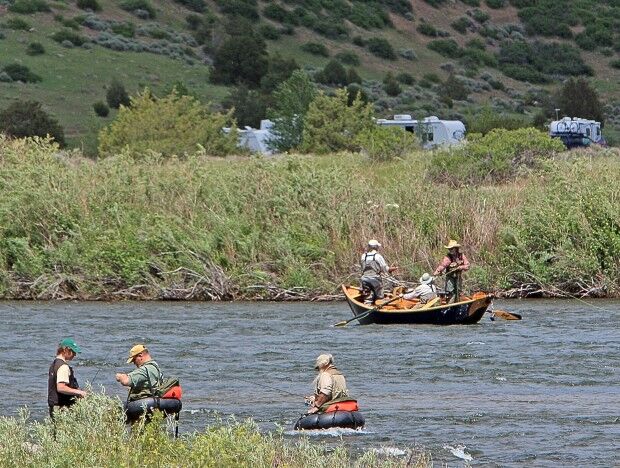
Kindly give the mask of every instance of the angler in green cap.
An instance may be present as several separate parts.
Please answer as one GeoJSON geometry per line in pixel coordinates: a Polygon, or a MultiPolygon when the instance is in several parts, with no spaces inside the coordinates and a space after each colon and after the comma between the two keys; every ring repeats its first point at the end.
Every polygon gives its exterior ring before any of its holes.
{"type": "Polygon", "coordinates": [[[65,338],[59,343],[56,357],[50,367],[48,377],[48,404],[50,417],[53,419],[54,411],[63,408],[69,407],[74,404],[77,398],[84,397],[87,393],[80,389],[72,367],[68,364],[81,350],[75,341],[71,338],[65,338]]]}

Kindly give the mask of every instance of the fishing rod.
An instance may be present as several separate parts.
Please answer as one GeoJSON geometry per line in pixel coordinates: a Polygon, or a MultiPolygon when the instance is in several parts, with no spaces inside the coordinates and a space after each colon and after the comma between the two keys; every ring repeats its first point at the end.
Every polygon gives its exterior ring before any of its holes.
{"type": "Polygon", "coordinates": [[[96,379],[101,369],[105,366],[107,359],[110,355],[112,350],[110,348],[103,359],[103,364],[99,365],[96,372],[94,376],[90,381],[90,385],[93,386],[96,379]]]}
{"type": "Polygon", "coordinates": [[[276,391],[299,398],[299,394],[298,394],[282,389],[268,385],[264,384],[260,384],[260,383],[243,379],[236,377],[235,378],[235,379],[240,381],[246,383],[254,385],[268,389],[276,391]]]}

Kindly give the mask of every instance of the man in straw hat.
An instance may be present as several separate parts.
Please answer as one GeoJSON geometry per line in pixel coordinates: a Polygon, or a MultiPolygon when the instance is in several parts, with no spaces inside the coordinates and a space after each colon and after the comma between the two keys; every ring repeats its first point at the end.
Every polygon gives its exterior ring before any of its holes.
{"type": "Polygon", "coordinates": [[[461,276],[463,271],[467,271],[470,266],[468,259],[460,250],[461,245],[455,240],[451,239],[445,247],[449,252],[442,260],[433,274],[434,277],[445,273],[446,277],[446,283],[445,288],[449,303],[458,302],[460,292],[462,283],[461,276]]]}
{"type": "Polygon", "coordinates": [[[314,393],[311,397],[306,397],[306,401],[310,404],[311,408],[308,412],[309,415],[318,412],[324,412],[327,407],[337,402],[350,400],[344,375],[335,367],[332,354],[320,354],[315,361],[315,368],[318,372],[317,377],[313,380],[314,393]]]}
{"type": "Polygon", "coordinates": [[[419,279],[420,285],[415,288],[414,290],[403,295],[402,296],[404,299],[411,300],[419,298],[421,304],[425,304],[437,297],[437,289],[433,282],[435,278],[428,273],[424,273],[419,279]]]}
{"type": "Polygon", "coordinates": [[[389,267],[385,259],[378,251],[382,246],[376,239],[372,239],[368,242],[366,250],[361,257],[361,267],[362,271],[361,282],[361,286],[362,290],[371,292],[372,296],[366,299],[366,302],[372,304],[378,299],[384,298],[383,287],[383,275],[387,274],[397,269],[396,267],[389,267]]]}
{"type": "Polygon", "coordinates": [[[148,350],[144,344],[137,344],[130,349],[127,361],[128,364],[133,363],[137,368],[128,374],[122,373],[116,373],[115,379],[124,386],[130,387],[128,401],[132,401],[153,396],[153,389],[162,382],[163,376],[157,363],[152,358],[148,350]]]}

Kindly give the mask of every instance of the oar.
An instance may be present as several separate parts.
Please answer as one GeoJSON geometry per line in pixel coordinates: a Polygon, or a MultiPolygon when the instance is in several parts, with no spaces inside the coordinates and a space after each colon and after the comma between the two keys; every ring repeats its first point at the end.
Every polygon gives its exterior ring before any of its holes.
{"type": "Polygon", "coordinates": [[[397,300],[401,297],[397,296],[392,299],[386,302],[384,302],[372,309],[355,316],[353,318],[343,321],[336,323],[333,327],[344,327],[349,323],[355,320],[360,320],[366,317],[372,313],[380,309],[380,308],[397,300]]]}
{"type": "Polygon", "coordinates": [[[513,313],[503,310],[496,309],[491,312],[494,316],[496,316],[505,320],[522,320],[522,316],[519,314],[513,313]]]}

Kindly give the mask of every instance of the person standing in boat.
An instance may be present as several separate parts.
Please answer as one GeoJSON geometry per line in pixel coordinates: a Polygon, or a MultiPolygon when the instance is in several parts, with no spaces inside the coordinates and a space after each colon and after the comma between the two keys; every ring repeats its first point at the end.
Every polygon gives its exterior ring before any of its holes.
{"type": "Polygon", "coordinates": [[[317,357],[315,364],[315,368],[318,372],[317,377],[313,380],[314,393],[311,397],[306,397],[306,402],[310,404],[311,408],[307,413],[311,414],[319,412],[324,412],[333,404],[346,401],[352,401],[349,396],[345,378],[343,374],[335,367],[332,354],[322,354],[317,357]]]}
{"type": "Polygon", "coordinates": [[[387,274],[397,269],[396,267],[389,267],[383,256],[377,251],[382,246],[377,240],[373,239],[368,242],[366,250],[361,257],[361,267],[362,271],[361,282],[361,289],[364,291],[371,291],[371,298],[366,298],[365,303],[374,304],[375,300],[384,298],[383,287],[383,275],[387,274]]]}
{"type": "Polygon", "coordinates": [[[462,272],[468,270],[470,266],[469,260],[460,250],[461,245],[455,240],[451,240],[445,247],[449,252],[442,260],[433,274],[434,277],[445,273],[446,277],[446,283],[445,288],[449,303],[458,302],[462,285],[462,272]]]}
{"type": "Polygon", "coordinates": [[[120,384],[129,388],[128,401],[133,401],[153,396],[154,388],[162,382],[163,376],[157,363],[152,358],[147,348],[142,344],[137,344],[130,349],[127,363],[133,363],[137,368],[128,374],[122,373],[117,373],[115,377],[120,384]]]}
{"type": "Polygon", "coordinates": [[[424,273],[419,279],[420,285],[416,287],[413,291],[402,295],[403,298],[407,300],[412,300],[418,298],[421,304],[425,304],[437,297],[437,289],[433,282],[435,278],[428,273],[424,273]]]}
{"type": "Polygon", "coordinates": [[[81,351],[76,342],[70,338],[65,338],[59,343],[56,356],[49,369],[48,376],[48,402],[49,414],[53,421],[55,411],[72,406],[78,398],[86,396],[86,392],[80,389],[72,367],[67,363],[75,358],[81,351]]]}

